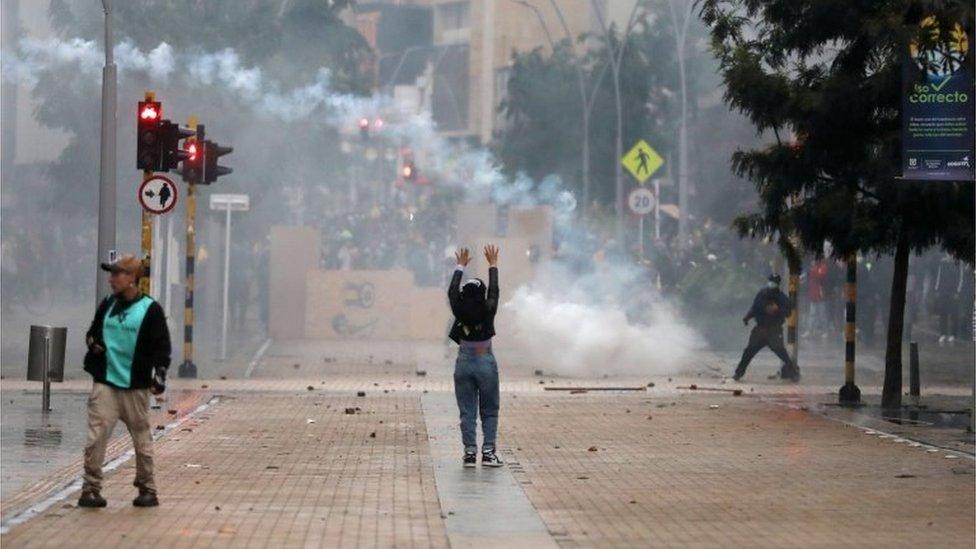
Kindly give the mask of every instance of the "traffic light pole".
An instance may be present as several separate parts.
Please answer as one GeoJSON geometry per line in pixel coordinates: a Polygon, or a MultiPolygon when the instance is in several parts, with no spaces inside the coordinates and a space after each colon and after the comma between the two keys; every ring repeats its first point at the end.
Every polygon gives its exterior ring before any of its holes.
{"type": "MultiPolygon", "coordinates": [[[[195,225],[196,199],[195,184],[189,182],[187,186],[186,235],[185,288],[183,361],[178,368],[178,377],[183,378],[197,378],[197,368],[193,361],[193,327],[194,319],[193,310],[195,255],[195,225]]],[[[197,117],[191,116],[188,121],[188,126],[195,131],[197,130],[197,117]]],[[[203,143],[198,141],[198,154],[203,154],[203,143]]]]}
{"type": "Polygon", "coordinates": [[[847,258],[847,269],[845,289],[846,296],[845,319],[845,385],[839,390],[839,402],[843,405],[856,405],[860,403],[861,393],[855,382],[856,303],[857,273],[856,255],[852,254],[847,258]]]}
{"type": "MultiPolygon", "coordinates": [[[[143,276],[140,280],[140,289],[144,295],[151,295],[152,290],[151,277],[151,259],[153,247],[153,220],[152,215],[143,208],[141,210],[141,245],[143,266],[144,268],[143,276]]],[[[150,102],[155,100],[155,93],[148,90],[145,94],[145,101],[150,102]]],[[[144,170],[143,175],[143,182],[153,177],[153,170],[144,170]]]]}
{"type": "Polygon", "coordinates": [[[112,7],[112,0],[102,0],[105,16],[105,65],[103,69],[101,117],[100,168],[97,250],[96,273],[96,304],[109,293],[108,279],[99,269],[98,264],[114,259],[111,256],[116,247],[116,211],[117,207],[116,190],[116,136],[117,114],[117,68],[113,60],[112,7]]]}

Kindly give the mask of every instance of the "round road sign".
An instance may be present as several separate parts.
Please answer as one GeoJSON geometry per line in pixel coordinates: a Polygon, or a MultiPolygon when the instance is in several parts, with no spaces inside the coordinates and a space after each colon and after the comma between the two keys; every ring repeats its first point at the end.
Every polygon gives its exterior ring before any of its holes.
{"type": "Polygon", "coordinates": [[[155,214],[165,214],[174,208],[177,202],[177,187],[171,179],[160,175],[156,175],[142,182],[139,188],[138,196],[139,202],[145,211],[155,214]]]}
{"type": "Polygon", "coordinates": [[[628,206],[633,213],[641,216],[649,214],[654,210],[655,204],[655,195],[651,190],[643,187],[639,187],[632,190],[628,198],[628,206]]]}

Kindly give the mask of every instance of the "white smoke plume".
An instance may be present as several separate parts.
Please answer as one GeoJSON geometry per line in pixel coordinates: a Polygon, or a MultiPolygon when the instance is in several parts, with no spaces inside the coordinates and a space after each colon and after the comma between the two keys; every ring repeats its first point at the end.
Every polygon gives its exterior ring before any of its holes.
{"type": "MultiPolygon", "coordinates": [[[[327,125],[352,132],[361,116],[382,116],[385,122],[383,132],[391,142],[406,141],[414,150],[430,152],[424,161],[424,171],[437,175],[439,183],[463,189],[467,202],[515,206],[551,205],[557,226],[563,236],[562,249],[583,255],[592,236],[578,230],[575,223],[576,200],[555,175],[536,182],[522,174],[510,179],[502,173],[490,151],[451,144],[438,133],[430,115],[402,111],[387,96],[360,97],[333,92],[329,70],[320,69],[308,84],[289,89],[266,77],[259,67],[247,67],[232,48],[215,52],[175,52],[166,42],[145,53],[128,41],[116,45],[115,55],[121,77],[133,73],[190,89],[203,87],[231,95],[236,104],[249,105],[255,114],[289,123],[315,114],[327,125]]],[[[699,346],[697,333],[680,322],[677,310],[660,298],[627,261],[603,264],[596,272],[585,276],[559,267],[544,273],[529,287],[516,290],[500,311],[512,334],[509,343],[548,371],[569,375],[593,374],[595,364],[601,373],[628,374],[672,373],[699,346]],[[639,305],[638,314],[626,314],[639,305]]],[[[73,63],[83,74],[99,75],[103,61],[101,47],[92,40],[21,40],[18,52],[4,52],[2,76],[33,87],[41,71],[73,63]]]]}

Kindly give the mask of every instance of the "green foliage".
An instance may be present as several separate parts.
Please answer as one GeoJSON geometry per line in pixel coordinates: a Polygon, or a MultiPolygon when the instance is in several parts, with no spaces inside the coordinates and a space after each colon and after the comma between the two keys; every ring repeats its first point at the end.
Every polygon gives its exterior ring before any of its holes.
{"type": "Polygon", "coordinates": [[[839,2],[832,0],[707,0],[702,3],[701,17],[711,29],[713,50],[719,60],[728,104],[748,117],[759,132],[772,131],[777,142],[765,148],[739,151],[733,157],[733,170],[754,182],[763,209],[737,223],[740,233],[752,236],[770,236],[795,231],[803,248],[819,254],[828,240],[839,258],[860,251],[891,252],[900,233],[907,232],[913,251],[937,245],[972,264],[973,260],[973,184],[955,183],[929,183],[924,185],[899,182],[901,52],[923,12],[951,13],[971,22],[972,4],[952,1],[928,5],[913,1],[839,2]]]}

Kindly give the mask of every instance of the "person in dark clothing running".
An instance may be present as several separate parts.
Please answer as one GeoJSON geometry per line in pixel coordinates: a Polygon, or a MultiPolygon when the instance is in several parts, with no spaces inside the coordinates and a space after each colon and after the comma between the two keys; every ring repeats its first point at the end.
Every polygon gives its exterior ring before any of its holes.
{"type": "Polygon", "coordinates": [[[497,261],[499,252],[497,246],[488,245],[483,252],[489,265],[489,282],[488,287],[479,279],[470,279],[461,287],[461,279],[471,257],[468,249],[461,249],[456,254],[457,265],[448,290],[448,296],[454,320],[448,337],[460,346],[454,373],[455,393],[460,414],[460,423],[464,453],[462,462],[464,467],[475,467],[477,462],[476,420],[480,412],[483,438],[482,445],[482,466],[499,467],[503,464],[496,454],[496,439],[499,405],[499,389],[498,366],[492,351],[491,340],[495,334],[494,320],[499,300],[497,261]]]}
{"type": "Polygon", "coordinates": [[[754,356],[764,347],[768,346],[780,359],[784,363],[780,373],[782,378],[798,381],[800,377],[799,369],[793,362],[783,344],[782,325],[790,315],[791,307],[789,299],[779,288],[781,277],[775,274],[768,277],[767,287],[760,290],[755,297],[751,307],[742,322],[747,326],[750,320],[755,319],[756,325],[751,332],[748,343],[732,378],[737,381],[741,379],[754,356]]]}

